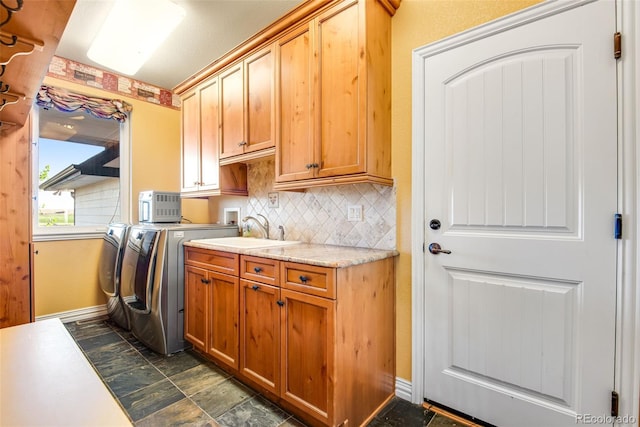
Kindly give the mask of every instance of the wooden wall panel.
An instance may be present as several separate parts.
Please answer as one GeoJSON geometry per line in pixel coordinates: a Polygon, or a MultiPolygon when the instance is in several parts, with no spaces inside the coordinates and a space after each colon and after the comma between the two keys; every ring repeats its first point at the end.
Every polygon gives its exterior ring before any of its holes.
{"type": "Polygon", "coordinates": [[[30,164],[30,136],[31,125],[29,116],[24,127],[0,125],[0,169],[0,328],[29,322],[33,320],[31,307],[32,295],[30,260],[31,212],[30,183],[31,179],[30,164]]]}

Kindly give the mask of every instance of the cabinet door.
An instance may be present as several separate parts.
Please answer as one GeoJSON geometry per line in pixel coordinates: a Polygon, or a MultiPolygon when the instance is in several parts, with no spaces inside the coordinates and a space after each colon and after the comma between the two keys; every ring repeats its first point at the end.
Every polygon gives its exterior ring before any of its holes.
{"type": "Polygon", "coordinates": [[[183,192],[197,191],[200,180],[199,170],[200,165],[199,161],[200,157],[200,121],[199,116],[200,112],[199,97],[199,92],[196,90],[182,98],[182,161],[181,186],[183,192]]]}
{"type": "Polygon", "coordinates": [[[238,277],[209,272],[210,283],[209,288],[209,336],[207,353],[214,357],[219,361],[233,368],[238,370],[239,303],[239,281],[238,277]]]}
{"type": "Polygon", "coordinates": [[[279,142],[276,151],[276,182],[283,182],[307,179],[314,177],[315,168],[309,166],[315,163],[314,154],[314,130],[313,111],[315,63],[313,56],[313,27],[306,24],[281,38],[276,44],[276,59],[277,63],[276,80],[278,120],[276,126],[276,138],[279,142]]]}
{"type": "Polygon", "coordinates": [[[207,336],[207,308],[209,299],[208,294],[208,279],[206,270],[191,266],[185,266],[185,299],[184,336],[194,347],[201,351],[206,352],[207,346],[206,342],[207,336]]]}
{"type": "Polygon", "coordinates": [[[241,316],[240,321],[240,347],[241,351],[240,364],[240,373],[247,377],[275,394],[279,393],[280,377],[280,308],[279,304],[280,290],[276,287],[242,279],[240,283],[241,316]]]}
{"type": "Polygon", "coordinates": [[[244,136],[244,129],[245,125],[244,118],[243,63],[238,63],[220,74],[219,79],[220,87],[221,129],[221,142],[220,157],[224,158],[244,153],[244,146],[247,142],[244,136]]]}
{"type": "Polygon", "coordinates": [[[215,78],[203,85],[200,89],[200,178],[200,190],[219,189],[219,106],[218,79],[215,78]]]}
{"type": "Polygon", "coordinates": [[[269,47],[251,56],[244,61],[246,106],[246,138],[247,143],[244,147],[244,152],[251,152],[275,146],[274,112],[275,108],[274,101],[274,58],[273,49],[269,47]]]}
{"type": "Polygon", "coordinates": [[[334,346],[335,334],[335,301],[288,290],[281,289],[281,299],[284,304],[281,311],[281,343],[282,397],[289,403],[299,408],[324,423],[329,423],[333,417],[333,381],[335,377],[334,346]]]}
{"type": "Polygon", "coordinates": [[[359,2],[350,2],[346,6],[342,3],[317,18],[317,30],[319,70],[319,108],[317,115],[320,142],[316,147],[316,155],[319,165],[317,177],[325,177],[365,172],[366,127],[366,58],[360,54],[359,2]]]}

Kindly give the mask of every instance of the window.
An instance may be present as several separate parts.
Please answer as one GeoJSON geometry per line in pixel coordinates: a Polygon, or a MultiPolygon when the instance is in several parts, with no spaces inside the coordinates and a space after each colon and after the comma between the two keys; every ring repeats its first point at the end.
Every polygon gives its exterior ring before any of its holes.
{"type": "Polygon", "coordinates": [[[81,109],[71,112],[58,111],[54,108],[47,109],[35,106],[34,110],[33,137],[33,228],[34,240],[89,237],[103,233],[110,222],[129,222],[128,207],[128,155],[128,120],[121,123],[115,120],[95,118],[81,109]]]}

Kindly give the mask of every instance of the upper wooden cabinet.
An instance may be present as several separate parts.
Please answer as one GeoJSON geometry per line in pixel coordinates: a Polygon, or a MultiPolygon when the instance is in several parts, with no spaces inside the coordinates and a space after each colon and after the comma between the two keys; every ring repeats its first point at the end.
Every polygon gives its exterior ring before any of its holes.
{"type": "Polygon", "coordinates": [[[391,129],[390,123],[391,13],[386,3],[368,0],[338,2],[318,15],[309,22],[281,37],[276,44],[277,77],[276,84],[277,112],[276,189],[289,189],[345,183],[370,182],[392,186],[390,145],[391,129]]]}
{"type": "MultiPolygon", "coordinates": [[[[217,132],[211,129],[211,135],[218,135],[219,165],[232,165],[275,154],[276,176],[275,189],[298,189],[316,186],[365,182],[392,185],[391,170],[391,19],[401,0],[315,0],[306,2],[175,89],[188,105],[191,91],[211,79],[218,80],[219,123],[217,132]]],[[[194,127],[195,118],[183,114],[183,126],[194,127]]],[[[185,166],[190,160],[185,156],[185,166]]]]}
{"type": "Polygon", "coordinates": [[[228,68],[220,74],[221,124],[221,140],[220,159],[226,159],[232,157],[255,152],[275,147],[274,124],[275,101],[274,96],[274,62],[273,48],[269,46],[251,55],[242,61],[228,68]]]}
{"type": "Polygon", "coordinates": [[[247,195],[246,172],[246,165],[240,164],[219,166],[219,137],[220,129],[219,82],[217,76],[205,81],[182,97],[182,166],[181,181],[183,197],[195,197],[225,194],[240,195],[247,195]]]}
{"type": "Polygon", "coordinates": [[[2,48],[0,54],[0,122],[21,126],[25,124],[35,97],[59,42],[75,4],[75,0],[49,0],[45,1],[25,1],[21,3],[14,1],[5,1],[0,7],[0,15],[2,48]],[[21,6],[20,10],[11,13],[10,10],[21,6]]]}
{"type": "Polygon", "coordinates": [[[219,186],[218,141],[219,123],[218,78],[212,78],[182,98],[182,192],[218,190],[219,186]]]}

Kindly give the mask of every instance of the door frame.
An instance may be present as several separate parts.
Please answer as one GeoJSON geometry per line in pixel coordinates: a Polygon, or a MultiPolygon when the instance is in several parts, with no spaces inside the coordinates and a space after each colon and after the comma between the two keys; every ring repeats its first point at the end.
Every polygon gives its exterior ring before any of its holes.
{"type": "MultiPolygon", "coordinates": [[[[640,110],[640,42],[640,4],[633,0],[616,0],[617,28],[622,34],[622,56],[617,68],[618,83],[618,211],[623,216],[623,239],[618,242],[616,337],[616,354],[614,378],[615,389],[620,395],[619,415],[635,416],[637,426],[640,406],[640,338],[640,231],[637,224],[640,212],[640,178],[638,168],[640,164],[640,125],[635,116],[640,110]]],[[[424,140],[426,133],[420,119],[424,113],[423,97],[414,95],[424,93],[424,85],[422,81],[424,59],[455,47],[594,1],[590,0],[548,0],[542,3],[413,50],[412,79],[413,108],[412,119],[412,211],[411,219],[412,237],[411,247],[412,261],[412,366],[411,402],[422,404],[425,395],[424,370],[425,348],[425,282],[424,267],[425,219],[425,179],[427,175],[424,164],[425,147],[415,142],[424,140]]]]}

